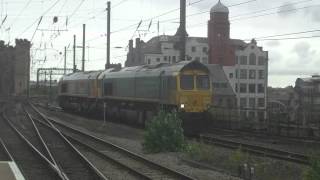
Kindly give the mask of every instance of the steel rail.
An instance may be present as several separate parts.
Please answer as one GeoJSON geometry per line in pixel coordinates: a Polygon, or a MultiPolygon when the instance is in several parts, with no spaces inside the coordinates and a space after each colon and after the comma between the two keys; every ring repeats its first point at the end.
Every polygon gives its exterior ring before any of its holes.
{"type": "Polygon", "coordinates": [[[66,177],[66,179],[68,179],[66,175],[63,171],[58,165],[58,164],[52,154],[52,153],[42,137],[40,132],[38,128],[34,122],[32,118],[30,113],[23,107],[23,109],[32,125],[36,133],[38,138],[40,139],[41,143],[44,147],[48,155],[51,160],[51,161],[57,168],[58,169],[59,169],[62,174],[62,175],[66,177]]]}
{"type": "Polygon", "coordinates": [[[204,142],[221,146],[228,148],[235,149],[241,147],[242,150],[255,154],[269,157],[293,162],[301,164],[309,165],[309,158],[305,155],[287,151],[280,150],[262,146],[246,143],[233,141],[228,139],[215,137],[208,135],[201,134],[199,139],[204,142]]]}
{"type": "Polygon", "coordinates": [[[209,134],[210,133],[217,133],[215,132],[227,133],[235,135],[248,136],[252,137],[253,136],[256,138],[270,138],[267,140],[277,140],[295,143],[302,143],[319,144],[320,146],[320,139],[309,137],[293,137],[281,135],[273,135],[268,134],[265,132],[260,133],[254,132],[250,132],[242,130],[224,129],[214,128],[210,128],[209,134]]]}
{"type": "Polygon", "coordinates": [[[14,161],[14,160],[11,154],[7,148],[1,137],[0,138],[0,145],[2,150],[5,154],[7,157],[8,161],[14,161]]]}
{"type": "MultiPolygon", "coordinates": [[[[169,168],[156,163],[147,159],[140,155],[123,148],[105,140],[95,136],[91,134],[89,134],[78,129],[73,128],[55,120],[56,119],[45,117],[52,122],[69,130],[70,131],[74,132],[92,140],[105,145],[114,149],[116,149],[116,150],[126,154],[133,158],[138,160],[144,163],[144,164],[148,164],[153,167],[163,172],[165,172],[171,174],[177,178],[180,179],[191,180],[195,179],[191,177],[175,170],[169,168]]],[[[38,109],[33,106],[33,108],[42,116],[46,116],[38,110],[38,109]]]]}
{"type": "MultiPolygon", "coordinates": [[[[76,155],[80,157],[80,160],[84,162],[88,168],[92,170],[97,176],[100,179],[107,179],[103,174],[103,173],[98,170],[81,152],[65,137],[63,133],[50,122],[43,114],[39,113],[37,109],[30,103],[29,104],[30,106],[34,111],[40,115],[43,120],[42,122],[47,124],[47,126],[46,127],[55,132],[66,144],[76,155]]],[[[31,116],[32,118],[36,120],[36,119],[31,116]]]]}
{"type": "Polygon", "coordinates": [[[42,160],[48,165],[50,169],[54,171],[58,176],[60,179],[65,180],[69,180],[64,176],[63,176],[61,171],[46,157],[35,147],[32,144],[18,129],[14,126],[6,116],[3,112],[1,115],[3,119],[7,122],[9,126],[19,137],[22,141],[26,143],[29,148],[42,160]]]}
{"type": "Polygon", "coordinates": [[[92,146],[89,145],[71,136],[64,133],[66,137],[76,144],[77,144],[84,147],[92,152],[103,159],[109,161],[111,161],[116,164],[124,168],[129,171],[134,175],[140,178],[141,179],[151,180],[153,178],[151,178],[129,166],[116,160],[116,159],[104,153],[103,153],[97,149],[92,146]]]}

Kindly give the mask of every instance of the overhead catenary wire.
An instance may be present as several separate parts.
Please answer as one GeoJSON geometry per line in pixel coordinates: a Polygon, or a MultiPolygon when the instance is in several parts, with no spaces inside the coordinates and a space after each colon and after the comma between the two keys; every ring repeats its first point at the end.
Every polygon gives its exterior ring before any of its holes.
{"type": "Polygon", "coordinates": [[[78,5],[73,11],[68,18],[70,20],[79,9],[84,2],[86,0],[81,0],[81,1],[78,5]]]}
{"type": "MultiPolygon", "coordinates": [[[[320,6],[320,4],[316,4],[318,5],[312,5],[299,8],[292,9],[279,11],[274,12],[270,13],[267,13],[259,15],[252,16],[240,18],[231,19],[233,18],[231,16],[230,22],[234,22],[235,21],[251,19],[261,17],[272,15],[284,13],[288,13],[290,12],[292,13],[297,11],[300,10],[309,8],[314,7],[320,6]]],[[[188,26],[188,28],[199,27],[200,27],[207,24],[207,22],[203,22],[194,24],[188,26]]]]}
{"type": "Polygon", "coordinates": [[[55,3],[50,6],[47,10],[43,12],[41,16],[38,18],[30,25],[23,31],[18,35],[18,37],[22,35],[27,31],[37,22],[38,22],[38,19],[42,18],[46,14],[54,7],[58,4],[60,0],[56,0],[55,3]]]}
{"type": "MultiPolygon", "coordinates": [[[[170,10],[152,17],[150,18],[144,19],[139,21],[139,23],[132,24],[125,27],[120,28],[111,32],[111,34],[112,34],[124,31],[135,29],[139,26],[140,27],[146,27],[144,26],[140,26],[142,22],[150,21],[157,18],[161,17],[176,11],[179,10],[180,10],[180,8],[177,8],[170,10]]],[[[241,5],[253,2],[258,0],[248,0],[250,1],[246,1],[239,3],[230,5],[229,7],[232,7],[241,5]]],[[[102,36],[104,35],[100,34],[86,41],[88,42],[93,41],[98,39],[102,36]]],[[[180,18],[175,18],[171,19],[168,19],[163,21],[159,21],[160,23],[169,21],[178,19],[180,18]]],[[[197,3],[199,3],[203,1],[204,0],[199,0],[194,2],[187,6],[193,5],[197,3]]],[[[187,17],[189,16],[191,15],[187,15],[187,17]]],[[[205,11],[208,12],[210,11],[205,11]]],[[[157,23],[159,22],[154,22],[157,23]]],[[[149,24],[148,25],[149,27],[149,24]]]]}
{"type": "Polygon", "coordinates": [[[15,15],[15,17],[12,21],[12,23],[8,26],[11,27],[12,27],[14,23],[15,23],[19,20],[18,19],[27,8],[30,4],[32,0],[28,0],[28,1],[25,5],[20,11],[16,17],[15,15]]]}
{"type": "Polygon", "coordinates": [[[112,10],[113,9],[119,6],[129,0],[121,0],[121,1],[112,6],[112,10]]]}

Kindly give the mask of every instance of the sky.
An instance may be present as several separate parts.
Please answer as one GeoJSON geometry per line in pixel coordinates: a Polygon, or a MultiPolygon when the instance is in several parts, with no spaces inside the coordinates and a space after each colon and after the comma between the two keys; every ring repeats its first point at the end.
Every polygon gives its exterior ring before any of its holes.
{"type": "MultiPolygon", "coordinates": [[[[59,67],[63,69],[64,47],[67,47],[67,67],[72,69],[72,57],[73,35],[77,35],[77,46],[82,46],[82,24],[86,24],[86,70],[92,70],[103,69],[106,59],[106,53],[107,1],[101,0],[0,0],[0,39],[14,46],[14,38],[22,38],[31,40],[32,79],[35,79],[36,68],[47,67],[59,67]],[[57,21],[53,23],[56,16],[57,21]]],[[[249,41],[254,37],[262,48],[269,52],[269,86],[278,87],[283,87],[294,84],[297,77],[309,77],[314,74],[320,74],[320,0],[220,0],[229,8],[231,38],[249,41]]],[[[111,0],[111,63],[124,63],[126,59],[128,41],[139,37],[145,41],[159,34],[173,35],[179,25],[179,0],[111,0]],[[159,21],[159,32],[157,25],[159,21]]],[[[187,31],[190,36],[207,37],[207,24],[210,8],[216,4],[218,0],[187,0],[187,31]]],[[[81,68],[82,48],[77,48],[76,62],[78,68],[81,68]]]]}

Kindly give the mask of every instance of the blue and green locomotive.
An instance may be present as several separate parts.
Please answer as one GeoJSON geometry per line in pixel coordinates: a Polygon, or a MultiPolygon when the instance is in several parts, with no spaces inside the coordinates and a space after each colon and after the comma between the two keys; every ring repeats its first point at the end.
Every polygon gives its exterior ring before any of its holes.
{"type": "Polygon", "coordinates": [[[205,65],[197,61],[183,61],[175,64],[167,64],[147,65],[131,67],[127,67],[120,69],[109,69],[102,71],[78,72],[66,75],[62,77],[59,83],[58,101],[61,107],[65,109],[75,109],[82,112],[89,111],[100,110],[106,107],[108,112],[120,115],[122,110],[129,109],[137,112],[140,114],[138,119],[139,123],[144,123],[147,112],[151,112],[156,113],[159,109],[163,108],[167,110],[174,110],[185,113],[197,114],[206,112],[211,105],[212,95],[212,91],[209,70],[205,65]]]}

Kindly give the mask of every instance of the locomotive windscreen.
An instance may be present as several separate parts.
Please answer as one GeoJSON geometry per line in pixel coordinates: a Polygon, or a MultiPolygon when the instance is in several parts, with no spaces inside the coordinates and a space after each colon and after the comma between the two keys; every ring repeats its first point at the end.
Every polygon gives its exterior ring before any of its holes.
{"type": "Polygon", "coordinates": [[[210,85],[209,76],[207,75],[198,75],[196,81],[197,79],[196,83],[197,81],[197,89],[202,90],[206,90],[210,89],[210,85]]]}
{"type": "Polygon", "coordinates": [[[192,75],[181,75],[180,80],[180,88],[184,90],[190,90],[194,89],[194,76],[192,75]]]}

